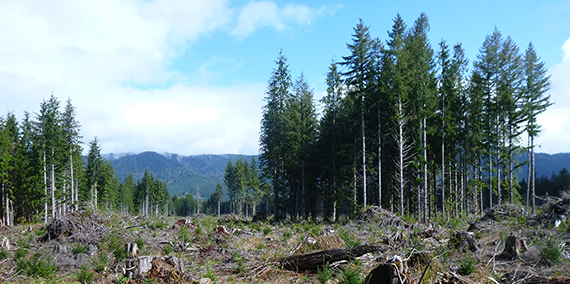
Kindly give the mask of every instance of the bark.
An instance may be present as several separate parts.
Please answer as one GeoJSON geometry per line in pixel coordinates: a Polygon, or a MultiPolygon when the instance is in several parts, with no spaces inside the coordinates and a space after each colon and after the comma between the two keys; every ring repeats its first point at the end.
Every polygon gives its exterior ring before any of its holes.
{"type": "Polygon", "coordinates": [[[363,182],[363,207],[366,207],[367,203],[367,187],[366,166],[366,154],[365,139],[365,135],[364,114],[364,97],[362,97],[362,104],[361,117],[362,147],[362,160],[363,182]]]}
{"type": "Polygon", "coordinates": [[[282,258],[280,262],[284,269],[299,271],[300,270],[315,269],[333,262],[352,259],[363,255],[367,253],[381,250],[381,246],[362,245],[349,249],[336,249],[324,250],[306,254],[298,255],[294,255],[282,258]]]}

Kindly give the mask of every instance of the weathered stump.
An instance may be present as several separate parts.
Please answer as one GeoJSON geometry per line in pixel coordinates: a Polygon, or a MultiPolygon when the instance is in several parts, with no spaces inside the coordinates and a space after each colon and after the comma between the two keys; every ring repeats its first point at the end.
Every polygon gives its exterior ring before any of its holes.
{"type": "Polygon", "coordinates": [[[507,238],[505,245],[505,248],[501,254],[497,256],[498,259],[511,260],[515,259],[519,254],[520,253],[526,251],[526,245],[524,241],[524,240],[518,238],[512,234],[507,238]]]}
{"type": "Polygon", "coordinates": [[[475,239],[472,234],[464,231],[458,231],[457,233],[456,231],[451,242],[451,245],[458,249],[459,249],[464,252],[470,251],[475,253],[478,249],[477,243],[475,239]]]}

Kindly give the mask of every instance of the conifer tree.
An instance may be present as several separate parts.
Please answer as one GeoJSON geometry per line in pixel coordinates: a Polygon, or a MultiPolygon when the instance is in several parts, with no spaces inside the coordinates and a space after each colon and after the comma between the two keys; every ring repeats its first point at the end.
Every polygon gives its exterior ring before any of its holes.
{"type": "Polygon", "coordinates": [[[540,125],[537,124],[537,116],[548,108],[552,104],[549,100],[551,96],[546,94],[549,89],[550,81],[543,63],[537,55],[532,44],[530,42],[524,54],[524,79],[522,96],[524,113],[526,117],[525,131],[527,132],[528,140],[528,168],[526,203],[527,213],[529,208],[529,197],[532,196],[532,212],[535,213],[535,172],[534,149],[534,139],[540,132],[540,125]]]}
{"type": "Polygon", "coordinates": [[[287,59],[280,50],[279,56],[276,61],[276,66],[272,73],[268,83],[265,100],[267,102],[263,108],[263,117],[261,123],[260,146],[260,163],[261,169],[265,176],[271,180],[273,189],[274,201],[273,211],[276,216],[281,212],[279,204],[284,202],[285,196],[284,176],[285,150],[285,135],[284,130],[286,129],[285,112],[287,104],[290,99],[292,85],[291,76],[288,69],[287,59]]]}
{"type": "Polygon", "coordinates": [[[85,197],[91,207],[97,209],[98,207],[98,201],[99,183],[104,164],[100,151],[101,151],[99,146],[97,136],[89,143],[89,150],[87,158],[86,171],[86,188],[88,192],[86,192],[85,197]]]}
{"type": "Polygon", "coordinates": [[[342,74],[345,79],[347,90],[347,98],[353,101],[355,107],[354,111],[360,118],[360,136],[361,150],[358,155],[361,157],[362,177],[362,204],[365,208],[367,204],[367,186],[366,153],[366,140],[365,113],[368,111],[367,104],[368,97],[371,90],[373,78],[373,56],[371,47],[373,43],[369,31],[369,27],[364,25],[362,18],[354,29],[354,33],[352,36],[352,43],[346,45],[351,54],[343,58],[343,60],[340,64],[345,67],[347,71],[342,74]]]}

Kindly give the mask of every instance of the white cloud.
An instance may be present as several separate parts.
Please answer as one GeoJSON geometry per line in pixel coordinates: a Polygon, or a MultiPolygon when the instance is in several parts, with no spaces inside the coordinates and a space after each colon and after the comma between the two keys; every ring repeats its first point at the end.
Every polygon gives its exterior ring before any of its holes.
{"type": "Polygon", "coordinates": [[[250,1],[240,10],[236,28],[231,32],[238,37],[243,38],[248,36],[258,29],[264,27],[272,27],[279,31],[286,29],[290,24],[305,25],[311,25],[317,17],[327,14],[334,14],[339,7],[338,5],[331,8],[324,6],[318,9],[311,8],[303,4],[289,4],[284,7],[279,7],[275,2],[269,1],[250,1]]]}
{"type": "Polygon", "coordinates": [[[564,53],[563,60],[549,69],[549,73],[551,76],[551,87],[549,93],[551,96],[550,101],[554,103],[547,111],[538,117],[538,122],[542,127],[542,131],[536,142],[541,145],[540,151],[551,153],[568,152],[568,145],[570,145],[570,80],[567,78],[570,78],[570,37],[562,47],[564,53]]]}
{"type": "Polygon", "coordinates": [[[201,78],[188,80],[185,75],[168,69],[171,64],[203,37],[219,30],[242,38],[267,25],[282,31],[292,24],[309,25],[320,15],[328,11],[324,8],[316,10],[304,5],[287,5],[283,8],[270,1],[250,2],[241,8],[226,0],[193,1],[159,0],[142,1],[138,0],[23,1],[0,1],[0,104],[0,115],[6,111],[13,111],[21,119],[24,109],[34,115],[43,99],[47,99],[52,91],[62,102],[71,97],[86,143],[98,135],[103,152],[137,152],[150,150],[189,154],[212,153],[257,153],[259,125],[265,78],[260,78],[261,84],[220,87],[209,87],[204,85],[229,72],[236,72],[241,66],[230,58],[214,57],[192,73],[201,78]],[[131,86],[154,86],[167,86],[163,89],[138,89],[131,86]],[[198,86],[190,84],[200,82],[198,86]]]}

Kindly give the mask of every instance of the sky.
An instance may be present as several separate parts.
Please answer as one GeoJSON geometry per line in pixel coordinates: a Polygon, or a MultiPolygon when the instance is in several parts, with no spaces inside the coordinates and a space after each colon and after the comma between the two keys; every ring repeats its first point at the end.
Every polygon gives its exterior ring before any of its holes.
{"type": "Polygon", "coordinates": [[[287,57],[292,78],[303,74],[315,93],[315,100],[321,99],[325,91],[325,74],[331,62],[348,55],[347,45],[360,18],[369,27],[371,35],[385,41],[398,12],[409,27],[423,11],[428,17],[430,25],[429,39],[435,52],[443,39],[450,45],[461,42],[472,65],[486,36],[498,29],[505,38],[510,35],[523,53],[531,41],[551,77],[550,97],[554,104],[538,118],[543,130],[536,140],[540,152],[551,153],[570,152],[570,1],[474,1],[460,0],[438,1],[301,1],[147,0],[18,1],[0,0],[0,116],[12,111],[20,121],[25,111],[35,116],[42,101],[48,99],[52,93],[61,101],[62,110],[69,98],[76,109],[76,117],[80,124],[85,148],[96,136],[103,153],[137,153],[148,151],[185,155],[208,154],[257,154],[259,150],[259,130],[267,83],[280,50],[287,57]]]}

